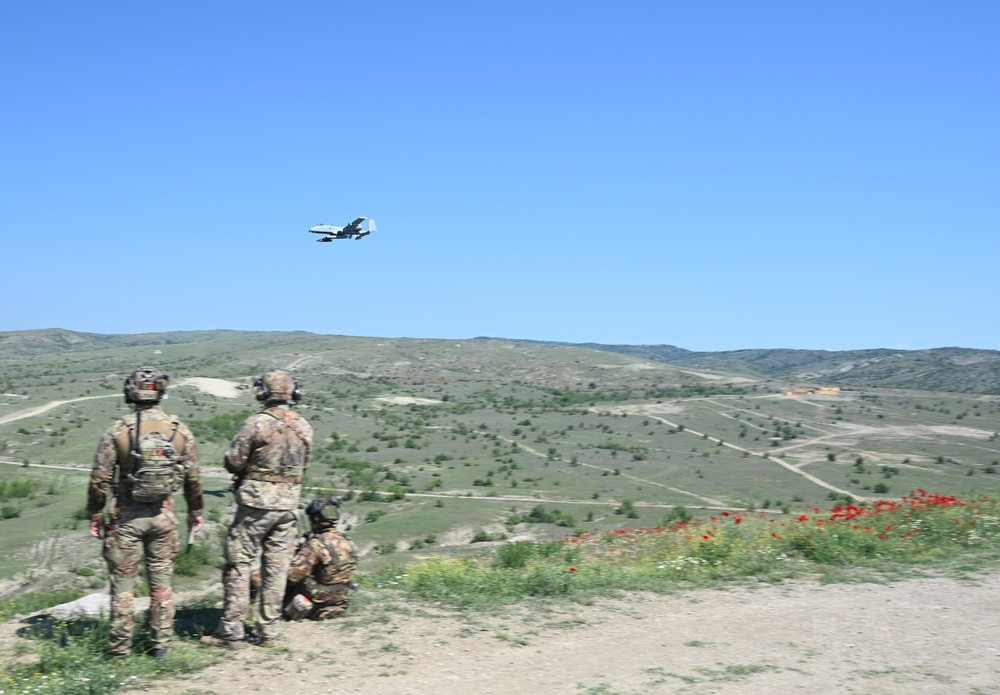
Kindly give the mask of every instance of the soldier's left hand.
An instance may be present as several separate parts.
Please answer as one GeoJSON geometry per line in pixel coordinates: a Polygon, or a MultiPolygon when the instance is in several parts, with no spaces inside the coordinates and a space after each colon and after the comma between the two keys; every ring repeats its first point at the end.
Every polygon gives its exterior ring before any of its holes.
{"type": "Polygon", "coordinates": [[[187,521],[188,525],[189,531],[195,534],[199,532],[203,525],[203,516],[189,514],[187,521]]]}

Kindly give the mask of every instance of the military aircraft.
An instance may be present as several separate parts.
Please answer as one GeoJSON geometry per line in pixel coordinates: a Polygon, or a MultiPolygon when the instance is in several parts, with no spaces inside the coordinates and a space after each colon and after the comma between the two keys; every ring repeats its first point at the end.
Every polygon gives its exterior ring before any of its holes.
{"type": "Polygon", "coordinates": [[[330,242],[334,240],[347,239],[353,239],[358,240],[376,231],[376,226],[374,220],[369,220],[369,225],[366,231],[360,226],[368,218],[360,217],[343,227],[333,226],[320,223],[308,230],[311,233],[326,235],[316,241],[321,242],[330,242]]]}

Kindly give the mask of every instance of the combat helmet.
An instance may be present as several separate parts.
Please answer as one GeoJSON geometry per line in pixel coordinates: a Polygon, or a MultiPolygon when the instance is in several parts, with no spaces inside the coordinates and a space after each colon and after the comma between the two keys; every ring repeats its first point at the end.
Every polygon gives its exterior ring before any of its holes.
{"type": "Polygon", "coordinates": [[[260,401],[299,401],[302,396],[302,391],[298,381],[289,372],[282,370],[270,370],[254,382],[252,391],[256,399],[260,401]]]}
{"type": "Polygon", "coordinates": [[[323,526],[333,526],[339,519],[339,508],[341,505],[341,500],[337,497],[332,495],[325,498],[321,496],[314,498],[307,507],[305,512],[312,524],[323,526]],[[332,512],[326,513],[327,505],[332,506],[332,512]]]}
{"type": "Polygon", "coordinates": [[[126,403],[133,404],[151,404],[158,403],[165,395],[169,382],[169,376],[154,367],[148,366],[141,366],[125,379],[123,392],[126,403]]]}

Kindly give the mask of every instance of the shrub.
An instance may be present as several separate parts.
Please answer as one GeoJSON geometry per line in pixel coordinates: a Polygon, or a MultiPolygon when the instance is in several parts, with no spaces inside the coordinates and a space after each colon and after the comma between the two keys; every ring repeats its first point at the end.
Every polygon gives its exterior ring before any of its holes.
{"type": "Polygon", "coordinates": [[[207,543],[194,544],[188,548],[182,548],[179,554],[175,557],[174,564],[174,570],[177,575],[190,577],[197,575],[201,567],[212,564],[213,560],[219,557],[219,553],[211,551],[207,543]]]}
{"type": "Polygon", "coordinates": [[[0,515],[4,519],[18,518],[23,510],[21,506],[11,504],[0,507],[0,515]]]}

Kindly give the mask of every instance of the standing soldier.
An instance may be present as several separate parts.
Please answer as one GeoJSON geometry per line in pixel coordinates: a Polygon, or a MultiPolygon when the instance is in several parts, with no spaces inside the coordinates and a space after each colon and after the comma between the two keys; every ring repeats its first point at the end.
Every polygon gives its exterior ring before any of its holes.
{"type": "Polygon", "coordinates": [[[225,466],[235,477],[236,512],[225,542],[224,605],[222,620],[214,635],[202,637],[201,643],[239,650],[244,644],[244,622],[250,611],[250,583],[252,567],[259,554],[261,565],[261,588],[258,594],[255,619],[260,646],[273,646],[278,621],[281,616],[287,573],[294,548],[298,507],[304,474],[312,451],[313,431],[309,423],[291,408],[290,402],[302,398],[298,382],[285,370],[272,370],[256,381],[253,388],[254,396],[265,404],[264,410],[249,417],[234,438],[225,456],[225,466]]]}
{"type": "Polygon", "coordinates": [[[311,532],[298,549],[291,563],[286,591],[285,617],[291,620],[324,620],[343,613],[349,606],[348,592],[352,587],[352,579],[357,563],[357,550],[353,542],[336,528],[339,512],[340,500],[331,496],[328,501],[335,509],[329,517],[324,511],[326,503],[322,498],[315,498],[306,509],[311,525],[311,532]]]}
{"type": "Polygon", "coordinates": [[[182,486],[188,510],[188,527],[195,534],[203,523],[203,500],[197,446],[188,427],[162,410],[159,403],[166,395],[169,377],[153,367],[139,367],[124,382],[125,402],[134,406],[134,412],[113,424],[100,439],[89,484],[87,509],[91,535],[104,539],[103,553],[109,568],[111,589],[110,636],[107,658],[124,658],[130,655],[134,633],[134,590],[142,556],[145,551],[150,593],[149,622],[153,657],[164,658],[169,654],[175,613],[171,584],[172,562],[180,547],[172,494],[182,486]],[[105,506],[110,488],[112,495],[109,518],[105,520],[105,506]]]}

